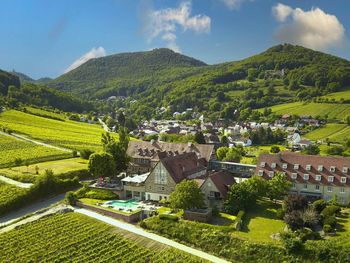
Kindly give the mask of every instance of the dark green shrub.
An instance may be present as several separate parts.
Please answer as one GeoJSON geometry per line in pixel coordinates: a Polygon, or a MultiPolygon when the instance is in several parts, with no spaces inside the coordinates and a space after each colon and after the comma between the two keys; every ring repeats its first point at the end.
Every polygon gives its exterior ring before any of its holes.
{"type": "Polygon", "coordinates": [[[310,228],[305,228],[301,229],[298,229],[296,233],[299,238],[304,242],[308,240],[317,240],[321,238],[320,234],[317,232],[312,231],[310,228]]]}
{"type": "Polygon", "coordinates": [[[72,151],[72,155],[74,158],[78,156],[77,152],[78,151],[74,150],[72,151]]]}
{"type": "Polygon", "coordinates": [[[331,230],[333,230],[331,226],[327,224],[326,223],[323,227],[323,231],[326,233],[329,233],[333,231],[331,230]]]}
{"type": "Polygon", "coordinates": [[[333,214],[333,216],[326,216],[328,217],[324,218],[323,223],[325,225],[329,225],[333,228],[337,227],[336,226],[337,220],[336,222],[336,218],[333,214]]]}
{"type": "Polygon", "coordinates": [[[74,192],[70,191],[66,193],[65,198],[66,203],[73,206],[76,205],[76,200],[77,200],[75,195],[74,192]]]}
{"type": "Polygon", "coordinates": [[[301,239],[293,234],[289,233],[281,234],[281,236],[282,242],[288,253],[292,254],[296,254],[301,252],[303,248],[303,243],[301,239]]]}
{"type": "Polygon", "coordinates": [[[94,151],[88,149],[84,149],[80,151],[80,157],[87,160],[89,159],[90,155],[94,153],[94,151]]]}
{"type": "Polygon", "coordinates": [[[341,209],[339,206],[330,205],[332,206],[328,206],[322,210],[321,214],[320,214],[322,218],[326,218],[326,217],[334,215],[340,213],[341,209]]]}
{"type": "Polygon", "coordinates": [[[321,199],[314,201],[312,204],[312,205],[316,211],[320,214],[326,207],[327,206],[327,202],[323,199],[321,199]]]}
{"type": "Polygon", "coordinates": [[[160,219],[165,220],[170,220],[176,222],[180,221],[179,220],[178,216],[174,215],[166,214],[160,214],[159,217],[160,219]]]}
{"type": "Polygon", "coordinates": [[[285,212],[284,209],[280,208],[278,209],[277,209],[276,213],[276,217],[279,219],[283,220],[284,216],[285,216],[285,212]]]}

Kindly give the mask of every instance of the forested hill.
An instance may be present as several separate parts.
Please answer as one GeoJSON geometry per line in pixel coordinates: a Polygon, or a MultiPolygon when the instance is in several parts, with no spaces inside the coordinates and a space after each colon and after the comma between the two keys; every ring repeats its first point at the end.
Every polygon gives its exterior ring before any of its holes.
{"type": "Polygon", "coordinates": [[[18,77],[19,77],[21,83],[30,82],[34,82],[36,81],[27,75],[23,73],[19,72],[17,72],[13,70],[14,71],[9,72],[12,74],[18,77]]]}
{"type": "MultiPolygon", "coordinates": [[[[148,82],[155,78],[158,81],[177,78],[179,76],[183,76],[185,70],[207,65],[203,62],[195,59],[175,52],[169,49],[162,48],[144,52],[124,53],[93,59],[90,60],[79,67],[59,77],[50,83],[49,85],[65,91],[70,91],[76,94],[86,94],[86,91],[92,97],[102,89],[115,88],[129,88],[129,86],[134,86],[135,80],[139,87],[143,86],[144,81],[148,82]],[[166,74],[169,70],[174,72],[166,74]]],[[[126,93],[122,91],[121,93],[126,93]]]]}
{"type": "Polygon", "coordinates": [[[5,71],[1,70],[0,71],[0,95],[3,94],[1,95],[7,94],[8,88],[8,87],[12,85],[18,87],[20,86],[20,81],[18,77],[5,71]]]}

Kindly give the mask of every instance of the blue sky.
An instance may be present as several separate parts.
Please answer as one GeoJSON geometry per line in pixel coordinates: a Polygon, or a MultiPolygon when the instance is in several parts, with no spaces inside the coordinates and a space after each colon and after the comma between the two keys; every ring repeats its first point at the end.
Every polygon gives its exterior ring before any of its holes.
{"type": "Polygon", "coordinates": [[[2,0],[1,4],[0,27],[2,38],[0,42],[0,68],[6,70],[14,69],[36,78],[47,76],[56,77],[82,63],[92,57],[98,57],[122,52],[148,50],[158,47],[168,47],[211,64],[241,59],[260,52],[278,43],[290,42],[330,53],[350,59],[350,47],[349,43],[350,17],[347,12],[350,8],[350,1],[344,0],[287,0],[283,1],[263,0],[195,0],[189,1],[145,0],[141,1],[131,0],[31,0],[2,0]]]}

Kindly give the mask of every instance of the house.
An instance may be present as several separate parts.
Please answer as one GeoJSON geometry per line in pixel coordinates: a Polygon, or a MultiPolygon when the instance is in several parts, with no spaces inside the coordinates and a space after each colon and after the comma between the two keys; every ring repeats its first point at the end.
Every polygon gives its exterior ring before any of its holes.
{"type": "Polygon", "coordinates": [[[335,195],[340,204],[347,205],[350,199],[350,157],[319,156],[317,155],[306,155],[298,153],[288,152],[282,152],[276,155],[264,154],[260,155],[256,170],[256,174],[266,179],[271,179],[277,173],[281,173],[288,177],[286,178],[292,182],[291,193],[297,193],[305,196],[311,200],[322,198],[329,202],[335,195]]]}
{"type": "Polygon", "coordinates": [[[245,147],[253,145],[252,144],[252,140],[249,138],[241,138],[241,139],[233,141],[233,144],[236,146],[241,146],[245,147]]]}
{"type": "Polygon", "coordinates": [[[205,180],[200,186],[201,191],[204,193],[204,199],[207,206],[212,207],[217,206],[215,207],[222,208],[223,202],[227,197],[228,192],[231,186],[236,183],[233,176],[229,171],[222,171],[216,172],[208,176],[205,180]]]}
{"type": "Polygon", "coordinates": [[[144,174],[139,175],[129,176],[126,177],[121,180],[123,186],[124,192],[124,196],[126,199],[130,199],[145,200],[145,182],[150,173],[149,172],[144,174]]]}
{"type": "Polygon", "coordinates": [[[207,171],[206,165],[207,161],[203,158],[199,158],[194,152],[190,152],[174,156],[163,158],[158,162],[154,168],[145,181],[145,195],[147,200],[159,201],[163,199],[168,199],[170,194],[175,190],[175,186],[183,180],[186,179],[194,179],[199,178],[206,175],[207,171]]]}
{"type": "Polygon", "coordinates": [[[208,162],[213,159],[215,159],[214,145],[197,144],[187,143],[170,143],[162,142],[151,140],[151,142],[141,141],[130,141],[128,146],[127,153],[131,159],[128,168],[128,174],[140,174],[150,172],[155,166],[162,158],[176,156],[185,153],[194,152],[198,158],[204,158],[208,162]]]}

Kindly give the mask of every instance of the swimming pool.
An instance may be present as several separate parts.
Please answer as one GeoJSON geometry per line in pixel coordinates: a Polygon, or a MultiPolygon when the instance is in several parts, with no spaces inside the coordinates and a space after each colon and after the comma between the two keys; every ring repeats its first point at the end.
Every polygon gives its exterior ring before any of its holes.
{"type": "Polygon", "coordinates": [[[134,211],[135,210],[139,209],[138,207],[140,206],[140,202],[134,199],[130,199],[128,200],[114,200],[108,201],[104,203],[104,206],[112,208],[119,210],[121,209],[126,210],[130,209],[134,211]]]}

